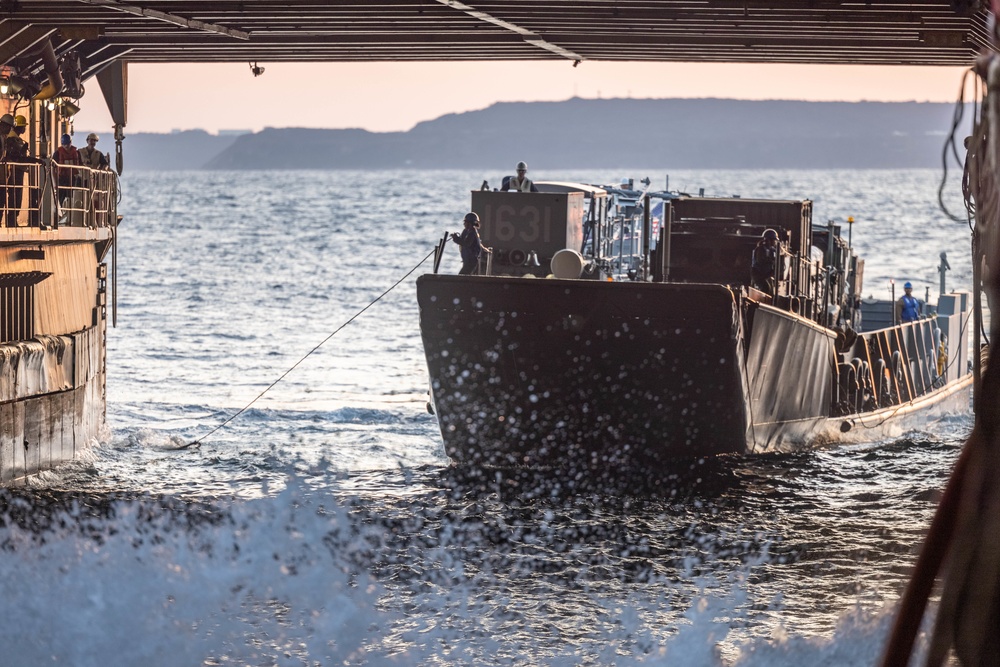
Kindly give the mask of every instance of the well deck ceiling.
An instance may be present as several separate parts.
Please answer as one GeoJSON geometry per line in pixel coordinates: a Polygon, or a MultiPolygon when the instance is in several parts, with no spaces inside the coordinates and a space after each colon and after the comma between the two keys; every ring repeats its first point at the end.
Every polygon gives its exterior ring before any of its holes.
{"type": "Polygon", "coordinates": [[[76,49],[88,75],[115,59],[137,62],[287,61],[542,60],[828,63],[967,66],[989,42],[986,10],[976,1],[918,0],[914,2],[811,0],[491,0],[460,2],[441,0],[342,1],[338,0],[0,0],[0,55],[6,64],[31,67],[40,43],[49,38],[58,53],[76,49]]]}

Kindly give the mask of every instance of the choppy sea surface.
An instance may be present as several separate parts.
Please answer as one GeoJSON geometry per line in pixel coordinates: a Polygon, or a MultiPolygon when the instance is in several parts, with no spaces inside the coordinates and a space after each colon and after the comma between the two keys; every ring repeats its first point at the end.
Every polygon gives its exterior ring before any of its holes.
{"type": "MultiPolygon", "coordinates": [[[[472,189],[503,174],[476,171],[125,173],[116,282],[117,328],[108,328],[108,436],[85,457],[3,496],[0,577],[9,622],[0,625],[5,665],[660,665],[727,666],[872,665],[878,661],[894,608],[945,480],[971,427],[971,416],[955,416],[887,441],[777,456],[734,457],[692,464],[670,479],[602,486],[523,473],[451,469],[434,418],[426,412],[427,386],[413,279],[430,268],[429,253],[444,231],[458,231],[472,189]],[[212,430],[263,393],[251,408],[217,431],[212,430]]],[[[671,188],[708,194],[813,199],[815,223],[854,217],[851,242],[866,260],[864,294],[889,299],[891,279],[937,296],[939,253],[948,252],[948,289],[970,289],[969,226],[946,219],[937,205],[938,171],[671,171],[671,188]]],[[[534,172],[538,179],[612,183],[624,176],[664,183],[664,172],[639,170],[534,172]]],[[[957,179],[945,191],[949,209],[962,211],[957,179]]],[[[461,263],[452,244],[441,270],[455,273],[461,263]]]]}

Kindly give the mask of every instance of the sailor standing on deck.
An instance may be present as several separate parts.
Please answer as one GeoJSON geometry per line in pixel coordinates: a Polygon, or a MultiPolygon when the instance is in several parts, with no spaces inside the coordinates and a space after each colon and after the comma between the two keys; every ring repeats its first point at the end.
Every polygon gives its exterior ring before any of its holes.
{"type": "Polygon", "coordinates": [[[902,323],[915,321],[920,318],[921,305],[917,299],[912,296],[912,285],[909,281],[904,284],[904,295],[897,300],[896,307],[897,320],[902,323]]]}
{"type": "Polygon", "coordinates": [[[96,133],[90,133],[87,137],[87,146],[78,150],[83,165],[92,169],[98,169],[105,170],[109,167],[107,157],[95,148],[99,138],[96,133]]]}
{"type": "Polygon", "coordinates": [[[4,138],[5,157],[7,161],[20,162],[28,161],[28,143],[20,137],[26,131],[27,119],[22,115],[18,115],[15,119],[13,127],[4,138]]]}
{"type": "Polygon", "coordinates": [[[26,130],[27,120],[23,115],[17,115],[12,129],[4,138],[4,158],[7,163],[5,208],[4,223],[9,227],[16,227],[19,213],[21,208],[24,179],[28,172],[24,164],[30,161],[27,142],[19,136],[26,130]]]}
{"type": "Polygon", "coordinates": [[[83,166],[78,149],[72,143],[72,137],[68,134],[62,134],[61,143],[53,155],[53,161],[63,166],[57,167],[59,191],[59,199],[64,202],[71,192],[71,187],[75,185],[74,170],[68,167],[75,166],[83,166]]]}
{"type": "Polygon", "coordinates": [[[14,117],[10,114],[3,114],[0,118],[0,160],[3,164],[0,168],[0,176],[2,176],[2,182],[3,192],[0,198],[0,205],[4,208],[3,215],[7,224],[10,225],[11,214],[7,212],[7,201],[11,194],[14,184],[14,180],[13,171],[9,164],[13,160],[13,156],[8,154],[8,148],[6,139],[13,130],[15,121],[14,117]]]}
{"type": "Polygon", "coordinates": [[[454,242],[461,246],[462,268],[458,274],[462,275],[473,275],[476,271],[479,259],[482,253],[482,246],[478,230],[480,226],[479,216],[473,212],[469,212],[464,219],[464,231],[460,234],[452,233],[451,237],[454,242]]]}
{"type": "Polygon", "coordinates": [[[3,153],[0,156],[0,160],[6,162],[10,161],[6,154],[6,144],[5,139],[13,130],[15,123],[14,117],[10,114],[3,114],[0,118],[0,139],[3,153]]]}
{"type": "Polygon", "coordinates": [[[775,230],[767,228],[753,251],[751,268],[752,286],[757,289],[774,295],[774,278],[778,256],[778,236],[775,230]]]}
{"type": "Polygon", "coordinates": [[[516,175],[505,178],[502,186],[501,191],[539,192],[531,180],[527,178],[527,164],[522,161],[517,163],[516,168],[516,175]]]}

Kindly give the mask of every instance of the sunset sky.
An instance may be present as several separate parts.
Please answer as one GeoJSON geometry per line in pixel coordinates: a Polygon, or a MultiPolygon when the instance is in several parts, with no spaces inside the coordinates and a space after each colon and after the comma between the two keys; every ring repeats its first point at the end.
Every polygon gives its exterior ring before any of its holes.
{"type": "MultiPolygon", "coordinates": [[[[258,131],[265,127],[362,128],[374,131],[408,130],[415,124],[448,113],[482,109],[497,101],[559,101],[575,96],[587,98],[632,97],[636,98],[709,97],[768,99],[911,101],[953,102],[957,96],[963,72],[962,68],[786,65],[634,63],[584,62],[576,68],[564,61],[529,62],[375,63],[297,64],[260,62],[266,71],[255,79],[248,63],[208,64],[130,65],[129,71],[129,104],[127,134],[201,128],[214,133],[221,129],[246,129],[258,131]]],[[[95,78],[90,80],[75,125],[77,130],[107,131],[112,124],[95,78]]]]}

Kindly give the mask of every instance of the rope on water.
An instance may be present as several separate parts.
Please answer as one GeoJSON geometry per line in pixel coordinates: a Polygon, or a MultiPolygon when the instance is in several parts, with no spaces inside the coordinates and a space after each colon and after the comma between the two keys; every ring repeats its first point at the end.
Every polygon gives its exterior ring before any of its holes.
{"type": "Polygon", "coordinates": [[[392,285],[351,317],[299,359],[276,379],[272,382],[253,399],[237,412],[202,436],[179,448],[184,449],[199,446],[202,442],[227,425],[247,410],[282,380],[305,360],[333,337],[388,294],[405,280],[435,253],[437,249],[436,247],[392,285]]]}

